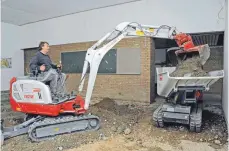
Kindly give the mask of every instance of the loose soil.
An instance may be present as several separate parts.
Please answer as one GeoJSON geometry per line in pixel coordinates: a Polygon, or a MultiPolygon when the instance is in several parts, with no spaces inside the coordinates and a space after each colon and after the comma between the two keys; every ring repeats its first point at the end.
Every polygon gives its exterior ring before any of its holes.
{"type": "Polygon", "coordinates": [[[182,77],[186,75],[184,74],[190,74],[191,77],[196,77],[207,76],[208,74],[204,71],[202,70],[202,66],[200,57],[199,56],[195,56],[191,58],[187,58],[189,59],[183,61],[177,65],[176,70],[172,73],[169,75],[172,77],[182,77]]]}
{"type": "MultiPolygon", "coordinates": [[[[101,121],[101,128],[97,131],[67,134],[58,136],[50,140],[36,143],[30,141],[27,135],[24,135],[5,140],[4,144],[2,147],[2,151],[53,151],[57,150],[82,151],[116,151],[120,150],[125,151],[180,151],[197,151],[201,150],[212,151],[216,150],[221,151],[227,151],[227,133],[226,124],[222,114],[222,109],[219,107],[206,106],[208,110],[203,111],[203,129],[201,133],[191,133],[186,125],[167,124],[164,128],[156,128],[152,122],[152,113],[163,101],[158,101],[150,105],[149,104],[126,102],[119,100],[114,100],[107,98],[105,98],[98,103],[91,106],[89,112],[100,117],[101,121]],[[219,141],[220,143],[216,145],[215,140],[219,141]],[[215,113],[216,109],[221,112],[215,113]]],[[[21,116],[15,121],[15,114],[11,120],[10,117],[3,109],[2,114],[8,123],[12,125],[18,124],[22,118],[21,116]]]]}

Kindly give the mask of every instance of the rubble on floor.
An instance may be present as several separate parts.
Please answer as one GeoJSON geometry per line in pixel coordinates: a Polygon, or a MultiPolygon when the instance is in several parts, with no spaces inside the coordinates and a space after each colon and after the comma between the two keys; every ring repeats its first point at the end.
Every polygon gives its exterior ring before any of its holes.
{"type": "MultiPolygon", "coordinates": [[[[153,111],[161,104],[157,102],[151,105],[135,104],[131,102],[122,103],[124,102],[107,98],[102,100],[98,103],[90,107],[89,112],[100,117],[101,121],[101,127],[98,131],[94,131],[79,133],[75,133],[57,136],[55,138],[45,141],[37,143],[33,143],[28,139],[27,135],[24,135],[9,139],[5,141],[5,145],[2,146],[2,151],[14,150],[19,151],[37,151],[41,150],[45,151],[56,150],[67,150],[69,149],[76,150],[82,146],[86,147],[89,151],[94,144],[105,141],[108,147],[113,145],[108,143],[116,142],[116,139],[125,141],[116,144],[118,145],[125,145],[125,150],[129,151],[136,150],[167,150],[179,150],[178,145],[184,140],[200,143],[209,143],[214,148],[220,149],[227,144],[227,130],[226,123],[221,112],[213,113],[208,105],[207,110],[204,110],[203,115],[203,128],[201,133],[190,133],[187,125],[166,125],[165,128],[158,128],[153,125],[151,120],[153,111]],[[160,144],[154,147],[150,144],[160,144]]],[[[104,151],[107,149],[102,146],[98,146],[100,151],[104,151]]],[[[117,151],[115,149],[109,149],[112,151],[117,151]]],[[[10,117],[4,114],[8,119],[10,117]]],[[[13,125],[16,123],[10,123],[13,125]]]]}

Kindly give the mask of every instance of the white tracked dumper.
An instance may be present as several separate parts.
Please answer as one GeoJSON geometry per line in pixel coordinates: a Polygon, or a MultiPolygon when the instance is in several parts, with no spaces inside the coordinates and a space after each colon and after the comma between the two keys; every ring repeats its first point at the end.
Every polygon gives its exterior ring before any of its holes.
{"type": "Polygon", "coordinates": [[[186,124],[190,126],[190,131],[197,132],[201,132],[202,119],[203,101],[202,97],[204,91],[208,91],[210,88],[210,86],[220,79],[224,77],[224,71],[222,70],[212,71],[207,74],[210,76],[198,77],[190,77],[187,73],[187,76],[181,77],[171,77],[170,74],[175,71],[176,67],[160,67],[156,68],[157,76],[157,91],[158,95],[164,97],[166,101],[165,103],[161,105],[154,111],[153,115],[153,119],[157,127],[164,127],[164,123],[177,123],[186,124]]]}

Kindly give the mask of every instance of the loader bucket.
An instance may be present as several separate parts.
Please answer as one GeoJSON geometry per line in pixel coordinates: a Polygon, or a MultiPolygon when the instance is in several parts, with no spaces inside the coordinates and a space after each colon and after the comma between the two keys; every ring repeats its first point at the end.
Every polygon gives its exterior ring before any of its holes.
{"type": "Polygon", "coordinates": [[[210,48],[208,44],[200,46],[199,53],[201,60],[202,65],[204,65],[209,58],[210,56],[210,48]]]}
{"type": "Polygon", "coordinates": [[[197,46],[186,50],[176,50],[175,53],[177,57],[178,63],[184,61],[182,60],[186,60],[186,59],[194,56],[199,55],[199,56],[201,60],[201,64],[204,65],[209,58],[210,56],[210,48],[208,44],[204,44],[206,45],[197,46]]]}

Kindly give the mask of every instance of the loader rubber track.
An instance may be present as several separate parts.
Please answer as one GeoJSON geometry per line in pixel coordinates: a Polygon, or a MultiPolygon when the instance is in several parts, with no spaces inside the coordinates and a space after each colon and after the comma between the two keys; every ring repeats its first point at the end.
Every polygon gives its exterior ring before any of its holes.
{"type": "Polygon", "coordinates": [[[193,108],[193,109],[190,115],[190,131],[193,132],[197,132],[197,133],[201,132],[202,120],[202,104],[197,104],[197,106],[193,108]]]}
{"type": "Polygon", "coordinates": [[[93,115],[72,116],[70,114],[69,116],[55,117],[48,117],[41,121],[36,122],[32,124],[29,128],[28,133],[29,137],[32,141],[37,142],[43,141],[54,137],[55,136],[62,134],[69,133],[78,132],[95,130],[99,129],[100,125],[100,121],[98,117],[93,115]]]}

